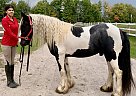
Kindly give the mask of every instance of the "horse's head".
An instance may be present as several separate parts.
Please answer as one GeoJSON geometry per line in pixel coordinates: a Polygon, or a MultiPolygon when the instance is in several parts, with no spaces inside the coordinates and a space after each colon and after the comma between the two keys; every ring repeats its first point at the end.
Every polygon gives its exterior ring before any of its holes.
{"type": "Polygon", "coordinates": [[[22,18],[20,27],[21,31],[21,37],[20,35],[21,40],[20,44],[21,46],[25,46],[29,44],[32,38],[33,32],[32,24],[32,20],[31,16],[29,16],[25,15],[22,11],[21,14],[22,18]]]}

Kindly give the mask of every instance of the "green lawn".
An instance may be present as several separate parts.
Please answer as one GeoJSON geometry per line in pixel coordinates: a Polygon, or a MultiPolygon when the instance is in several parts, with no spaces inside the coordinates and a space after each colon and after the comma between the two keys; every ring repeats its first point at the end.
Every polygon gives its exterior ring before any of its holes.
{"type": "Polygon", "coordinates": [[[131,54],[131,58],[135,58],[136,60],[136,37],[129,36],[130,44],[131,49],[130,50],[131,54]]]}

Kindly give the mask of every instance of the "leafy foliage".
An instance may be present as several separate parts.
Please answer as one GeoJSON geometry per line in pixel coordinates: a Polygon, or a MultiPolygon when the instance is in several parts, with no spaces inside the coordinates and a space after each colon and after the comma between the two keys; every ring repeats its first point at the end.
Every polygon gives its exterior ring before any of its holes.
{"type": "Polygon", "coordinates": [[[60,1],[58,0],[53,0],[50,4],[52,11],[53,9],[54,17],[59,17],[60,7],[60,1]]]}
{"type": "Polygon", "coordinates": [[[9,2],[9,0],[0,0],[0,22],[3,17],[4,11],[4,6],[7,5],[5,4],[9,2]]]}
{"type": "Polygon", "coordinates": [[[105,7],[105,11],[104,18],[103,18],[105,21],[108,20],[111,22],[120,22],[125,23],[132,22],[136,22],[136,14],[135,16],[136,12],[136,8],[131,5],[127,4],[120,3],[116,4],[112,7],[110,7],[106,2],[104,6],[105,7]],[[114,20],[117,19],[118,18],[118,20],[114,20]]]}
{"type": "Polygon", "coordinates": [[[74,23],[76,20],[76,16],[75,11],[74,4],[73,0],[63,0],[63,1],[60,12],[61,14],[61,20],[65,20],[63,21],[74,23]]]}
{"type": "Polygon", "coordinates": [[[16,6],[16,16],[18,19],[22,17],[19,16],[22,16],[20,15],[22,11],[23,12],[27,14],[30,12],[30,8],[28,4],[24,1],[21,0],[21,2],[20,0],[16,6]]]}
{"type": "Polygon", "coordinates": [[[40,1],[36,4],[37,5],[33,7],[31,11],[33,12],[31,13],[40,14],[38,13],[43,14],[48,14],[48,2],[45,0],[41,1],[40,1]]]}

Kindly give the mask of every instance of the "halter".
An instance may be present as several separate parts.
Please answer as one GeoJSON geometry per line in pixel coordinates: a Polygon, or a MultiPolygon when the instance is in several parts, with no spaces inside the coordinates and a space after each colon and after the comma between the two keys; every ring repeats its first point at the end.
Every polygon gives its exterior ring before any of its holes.
{"type": "MultiPolygon", "coordinates": [[[[28,46],[28,52],[27,65],[27,69],[26,69],[28,72],[29,62],[30,52],[30,48],[32,45],[32,38],[28,38],[32,32],[32,21],[29,15],[28,17],[30,22],[31,28],[31,29],[27,35],[26,37],[20,37],[22,36],[18,37],[26,40],[29,40],[30,42],[28,46]]],[[[24,55],[24,50],[25,46],[22,46],[21,49],[20,57],[19,60],[21,64],[19,78],[19,83],[21,86],[21,73],[22,69],[23,65],[22,67],[23,63],[24,55]]]]}
{"type": "MultiPolygon", "coordinates": [[[[24,37],[20,36],[19,38],[31,41],[31,37],[30,39],[29,37],[32,32],[32,21],[30,17],[31,16],[28,16],[31,28],[31,29],[27,35],[27,36],[24,37]]],[[[23,17],[22,16],[22,18],[23,18],[23,17]]]]}

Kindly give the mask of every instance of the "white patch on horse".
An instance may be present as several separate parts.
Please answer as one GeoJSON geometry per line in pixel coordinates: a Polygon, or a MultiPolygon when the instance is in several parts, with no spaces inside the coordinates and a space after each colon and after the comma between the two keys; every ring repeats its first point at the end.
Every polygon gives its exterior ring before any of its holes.
{"type": "Polygon", "coordinates": [[[77,37],[72,34],[72,32],[70,32],[68,33],[66,38],[64,44],[66,48],[66,53],[71,54],[72,54],[78,49],[76,48],[81,49],[88,49],[89,43],[90,38],[89,40],[90,36],[90,34],[89,30],[91,27],[92,26],[88,27],[82,27],[84,31],[85,32],[82,32],[80,37],[77,37]],[[75,42],[70,42],[73,41],[75,42]]]}
{"type": "Polygon", "coordinates": [[[115,26],[110,23],[106,23],[106,24],[109,28],[108,27],[107,32],[108,36],[111,36],[113,38],[114,42],[114,49],[116,53],[116,56],[118,56],[122,49],[122,42],[119,28],[115,26]],[[110,27],[111,27],[111,28],[110,29],[110,27]]]}
{"type": "Polygon", "coordinates": [[[116,53],[117,59],[115,60],[111,60],[111,62],[110,62],[112,67],[114,71],[113,82],[114,80],[113,92],[117,91],[116,95],[117,94],[120,96],[122,96],[122,70],[119,69],[118,60],[119,53],[121,52],[122,48],[122,42],[119,28],[118,28],[115,26],[109,23],[107,23],[107,25],[109,28],[108,30],[107,28],[107,31],[108,35],[112,37],[114,41],[114,49],[116,53]],[[113,28],[110,28],[111,26],[113,28]]]}

